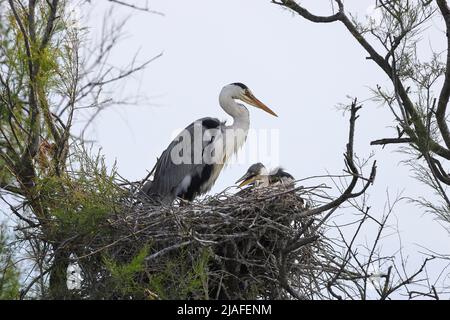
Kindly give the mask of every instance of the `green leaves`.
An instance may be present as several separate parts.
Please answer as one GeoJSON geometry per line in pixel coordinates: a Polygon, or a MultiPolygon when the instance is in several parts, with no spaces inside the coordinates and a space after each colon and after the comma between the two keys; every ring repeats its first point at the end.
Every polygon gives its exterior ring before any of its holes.
{"type": "Polygon", "coordinates": [[[172,255],[160,260],[149,263],[144,259],[149,256],[155,248],[148,244],[143,244],[142,249],[128,262],[119,262],[112,258],[107,254],[103,254],[103,263],[107,270],[109,275],[102,279],[102,285],[105,287],[102,293],[102,298],[137,299],[209,299],[208,276],[208,265],[210,261],[211,255],[210,249],[204,248],[198,251],[192,256],[193,252],[188,250],[181,250],[172,255]]]}
{"type": "Polygon", "coordinates": [[[135,279],[145,270],[145,258],[149,252],[149,245],[144,245],[140,252],[128,263],[123,263],[121,264],[105,256],[104,261],[106,267],[109,271],[111,275],[110,286],[113,287],[109,289],[113,292],[117,291],[122,297],[143,297],[146,289],[141,287],[143,286],[135,279]]]}
{"type": "Polygon", "coordinates": [[[150,291],[156,294],[159,299],[209,299],[208,274],[208,263],[210,262],[211,254],[210,249],[206,248],[195,252],[181,249],[177,254],[158,262],[158,272],[153,272],[150,277],[149,281],[150,287],[150,291]]]}
{"type": "Polygon", "coordinates": [[[93,234],[99,231],[99,226],[105,223],[109,214],[114,214],[121,196],[121,191],[115,182],[116,178],[116,172],[114,167],[109,171],[103,158],[99,153],[95,154],[91,154],[82,147],[74,144],[72,149],[73,153],[69,159],[70,163],[67,173],[60,175],[53,175],[43,174],[37,182],[37,191],[53,218],[56,224],[58,232],[66,232],[69,234],[79,233],[81,236],[93,234]]]}
{"type": "Polygon", "coordinates": [[[13,260],[11,247],[8,243],[8,239],[6,235],[6,229],[4,225],[0,225],[0,300],[4,300],[17,299],[19,296],[19,272],[16,267],[13,260]]]}

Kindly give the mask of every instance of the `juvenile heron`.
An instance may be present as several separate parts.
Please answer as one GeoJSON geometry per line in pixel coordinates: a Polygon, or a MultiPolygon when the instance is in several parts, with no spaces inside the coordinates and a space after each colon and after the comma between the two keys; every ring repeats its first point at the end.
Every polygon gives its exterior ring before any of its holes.
{"type": "Polygon", "coordinates": [[[179,197],[185,200],[191,201],[197,196],[205,193],[211,189],[219,175],[224,165],[239,149],[244,143],[246,139],[250,123],[248,110],[244,105],[237,102],[238,100],[263,110],[274,116],[278,116],[273,111],[255,97],[247,86],[241,83],[232,83],[222,88],[219,97],[219,103],[223,110],[233,118],[233,124],[228,125],[215,118],[205,117],[194,122],[184,129],[169,145],[159,158],[155,168],[153,181],[148,181],[141,190],[152,198],[163,203],[171,203],[175,198],[179,197]]]}
{"type": "Polygon", "coordinates": [[[295,180],[293,176],[285,171],[281,167],[277,167],[269,173],[266,168],[262,163],[256,163],[249,167],[247,171],[241,178],[236,181],[236,184],[240,182],[239,187],[242,187],[246,185],[251,185],[254,187],[265,187],[273,185],[277,185],[290,186],[294,184],[295,180]]]}

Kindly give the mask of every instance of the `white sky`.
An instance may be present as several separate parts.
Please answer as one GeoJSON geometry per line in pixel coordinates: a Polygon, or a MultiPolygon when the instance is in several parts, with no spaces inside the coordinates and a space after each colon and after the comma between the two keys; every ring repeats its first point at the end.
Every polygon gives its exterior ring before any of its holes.
{"type": "MultiPolygon", "coordinates": [[[[347,95],[359,97],[360,102],[370,97],[369,86],[387,84],[386,78],[373,62],[365,59],[366,55],[341,24],[312,24],[265,0],[215,0],[151,0],[150,4],[153,9],[163,12],[165,17],[132,11],[118,6],[115,17],[131,16],[126,28],[126,37],[119,45],[111,60],[114,65],[126,65],[138,49],[141,61],[163,52],[163,56],[152,64],[133,81],[129,81],[123,95],[141,94],[149,97],[149,102],[136,106],[116,107],[102,113],[90,133],[90,138],[96,139],[109,163],[117,162],[121,175],[131,180],[139,180],[153,167],[155,160],[168,145],[176,129],[183,128],[196,119],[206,116],[229,118],[218,105],[218,94],[223,85],[233,82],[242,82],[248,85],[256,95],[279,115],[277,119],[259,110],[251,108],[251,128],[280,130],[280,164],[297,178],[327,173],[342,173],[344,152],[348,131],[348,117],[335,109],[339,102],[349,102],[347,95]]],[[[388,189],[393,199],[400,191],[406,197],[430,196],[429,191],[412,178],[408,168],[399,162],[405,157],[393,151],[394,147],[379,148],[369,146],[371,140],[393,136],[392,117],[388,109],[368,100],[361,111],[357,125],[356,152],[365,158],[373,151],[378,162],[378,173],[375,185],[369,189],[372,214],[378,217],[382,215],[388,189]]],[[[419,245],[441,252],[448,252],[448,233],[429,215],[423,215],[422,210],[404,201],[395,211],[403,243],[410,254],[411,265],[417,265],[421,260],[419,245]]],[[[242,165],[231,165],[222,172],[212,192],[217,192],[234,183],[245,171],[250,163],[242,165]]],[[[436,24],[429,29],[424,41],[433,45],[433,49],[446,48],[437,40],[442,39],[442,25],[436,24]]],[[[374,1],[344,1],[348,9],[364,14],[374,1]]],[[[314,7],[318,13],[327,13],[330,9],[330,1],[302,1],[305,6],[314,7]]],[[[97,32],[102,11],[107,5],[105,0],[93,12],[93,33],[97,32]]],[[[388,253],[394,253],[400,246],[394,235],[386,240],[384,248],[388,253]]],[[[266,165],[270,159],[261,159],[266,165]]]]}

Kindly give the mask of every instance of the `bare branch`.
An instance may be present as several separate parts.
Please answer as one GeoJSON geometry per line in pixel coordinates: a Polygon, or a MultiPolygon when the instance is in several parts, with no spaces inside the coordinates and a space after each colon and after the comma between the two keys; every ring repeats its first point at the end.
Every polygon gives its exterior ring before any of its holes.
{"type": "Polygon", "coordinates": [[[409,138],[385,138],[383,139],[382,139],[371,141],[370,145],[381,145],[394,144],[411,143],[413,139],[409,138]]]}
{"type": "Polygon", "coordinates": [[[109,2],[116,3],[116,4],[131,8],[132,9],[146,12],[162,16],[165,16],[164,13],[158,11],[152,10],[147,6],[143,7],[123,1],[117,0],[108,0],[109,2]]]}
{"type": "Polygon", "coordinates": [[[450,95],[450,11],[447,4],[447,0],[436,0],[436,1],[444,19],[446,25],[447,47],[447,56],[445,76],[444,82],[442,86],[436,111],[436,119],[443,139],[448,149],[450,149],[450,132],[447,123],[446,114],[447,106],[449,101],[450,95]]]}
{"type": "Polygon", "coordinates": [[[283,0],[277,1],[273,0],[272,3],[286,7],[296,12],[303,17],[308,20],[317,23],[329,23],[341,20],[343,12],[343,8],[342,4],[339,0],[340,5],[340,10],[336,14],[328,16],[318,16],[313,14],[303,7],[298,4],[293,0],[283,0]]]}
{"type": "Polygon", "coordinates": [[[356,193],[352,193],[359,179],[359,173],[353,160],[353,147],[354,139],[355,123],[357,118],[356,113],[362,107],[357,106],[356,99],[351,103],[350,116],[350,120],[349,139],[347,145],[347,151],[345,155],[345,160],[346,164],[350,171],[353,176],[348,186],[344,192],[336,199],[326,204],[319,207],[307,210],[304,214],[307,215],[314,215],[337,207],[346,201],[351,198],[357,197],[366,191],[369,185],[374,181],[376,173],[376,162],[373,164],[370,176],[362,190],[356,193]]]}

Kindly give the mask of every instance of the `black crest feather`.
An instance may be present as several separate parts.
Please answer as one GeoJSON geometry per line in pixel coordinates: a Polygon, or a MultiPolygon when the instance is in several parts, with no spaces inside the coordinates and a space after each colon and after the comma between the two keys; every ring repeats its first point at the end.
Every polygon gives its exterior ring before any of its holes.
{"type": "Polygon", "coordinates": [[[240,87],[245,90],[249,88],[244,84],[239,82],[235,82],[237,83],[232,83],[232,85],[235,85],[240,87]]]}

